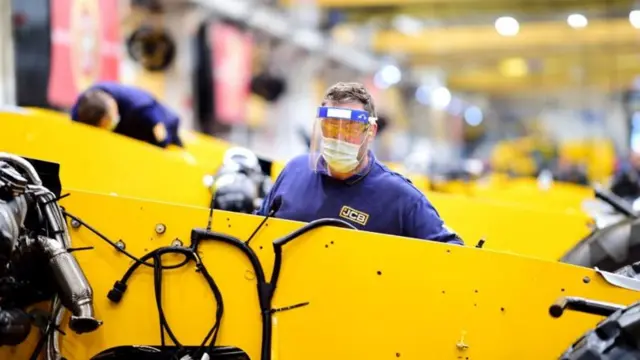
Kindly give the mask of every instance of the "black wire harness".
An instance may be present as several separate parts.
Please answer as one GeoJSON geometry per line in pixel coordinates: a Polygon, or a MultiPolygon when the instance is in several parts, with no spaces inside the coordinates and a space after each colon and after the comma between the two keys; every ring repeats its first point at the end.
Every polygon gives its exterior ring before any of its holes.
{"type": "MultiPolygon", "coordinates": [[[[120,302],[127,289],[127,283],[131,276],[141,265],[154,268],[154,286],[156,303],[158,310],[162,345],[165,345],[165,331],[178,349],[174,358],[187,355],[194,359],[203,358],[213,351],[224,312],[223,298],[220,290],[202,262],[198,254],[198,247],[202,241],[218,241],[233,246],[242,252],[249,260],[256,276],[258,297],[262,322],[261,360],[271,360],[272,336],[272,327],[271,314],[275,312],[292,309],[309,304],[305,303],[289,306],[283,309],[272,309],[272,303],[282,266],[282,248],[288,243],[313,230],[321,227],[330,226],[358,230],[354,226],[343,220],[329,218],[316,220],[307,224],[295,231],[273,242],[275,257],[271,278],[267,281],[263,267],[257,255],[247,243],[232,236],[216,232],[210,230],[210,225],[205,229],[193,229],[191,233],[191,243],[189,247],[177,246],[171,246],[158,248],[139,258],[121,248],[113,241],[77,217],[65,211],[64,215],[74,220],[108,243],[115,249],[135,261],[121,279],[117,281],[107,295],[110,300],[116,303],[120,302]],[[193,354],[186,354],[184,345],[179,342],[167,323],[161,303],[162,281],[162,271],[175,269],[185,265],[194,260],[197,269],[205,279],[212,291],[217,303],[217,308],[214,325],[204,339],[197,351],[193,354]],[[182,255],[186,258],[177,264],[163,266],[161,256],[172,253],[182,255]]],[[[258,227],[264,225],[264,220],[258,227]]]]}

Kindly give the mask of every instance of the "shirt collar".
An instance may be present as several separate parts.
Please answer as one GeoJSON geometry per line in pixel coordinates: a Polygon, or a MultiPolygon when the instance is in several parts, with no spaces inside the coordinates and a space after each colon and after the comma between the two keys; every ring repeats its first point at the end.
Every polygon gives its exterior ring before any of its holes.
{"type": "MultiPolygon", "coordinates": [[[[370,172],[376,160],[375,156],[371,150],[368,150],[368,164],[359,171],[359,172],[344,180],[347,184],[352,184],[362,179],[367,176],[370,172]]],[[[317,162],[316,171],[321,174],[330,177],[330,176],[327,164],[323,157],[320,155],[319,161],[317,162]]]]}

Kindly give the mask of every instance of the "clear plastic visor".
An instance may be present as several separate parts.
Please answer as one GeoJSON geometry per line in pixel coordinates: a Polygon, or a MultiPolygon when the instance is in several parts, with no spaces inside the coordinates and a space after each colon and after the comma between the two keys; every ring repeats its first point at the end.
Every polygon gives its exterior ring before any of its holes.
{"type": "Polygon", "coordinates": [[[310,166],[312,170],[327,173],[350,173],[359,168],[365,156],[370,135],[371,123],[367,113],[363,111],[358,111],[350,116],[356,119],[347,118],[325,117],[317,117],[314,123],[311,140],[310,149],[310,166]],[[356,118],[360,115],[360,119],[356,118]]]}

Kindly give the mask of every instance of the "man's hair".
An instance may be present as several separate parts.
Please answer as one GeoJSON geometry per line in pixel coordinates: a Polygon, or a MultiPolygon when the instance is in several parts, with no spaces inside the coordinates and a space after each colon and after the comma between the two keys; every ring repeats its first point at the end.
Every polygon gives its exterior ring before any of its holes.
{"type": "Polygon", "coordinates": [[[108,113],[109,105],[107,100],[109,95],[100,90],[88,90],[79,99],[77,107],[78,121],[89,125],[98,126],[100,122],[108,113]]]}
{"type": "Polygon", "coordinates": [[[358,102],[364,105],[364,110],[368,112],[371,117],[376,117],[375,105],[371,96],[363,84],[354,82],[339,82],[330,87],[326,92],[321,106],[325,106],[329,102],[340,104],[352,102],[358,102]]]}

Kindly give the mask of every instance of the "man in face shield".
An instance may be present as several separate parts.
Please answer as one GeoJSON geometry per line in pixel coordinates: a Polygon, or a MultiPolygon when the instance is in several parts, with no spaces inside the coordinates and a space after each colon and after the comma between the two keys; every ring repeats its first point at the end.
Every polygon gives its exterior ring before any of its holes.
{"type": "Polygon", "coordinates": [[[419,190],[413,186],[409,180],[378,162],[369,147],[377,132],[375,109],[371,96],[361,83],[338,83],[329,88],[318,111],[311,139],[310,153],[293,158],[281,172],[257,213],[263,216],[271,213],[274,217],[306,222],[322,218],[338,218],[348,221],[361,230],[463,245],[463,241],[446,226],[433,206],[419,190]],[[273,206],[276,198],[278,205],[273,206]]]}

